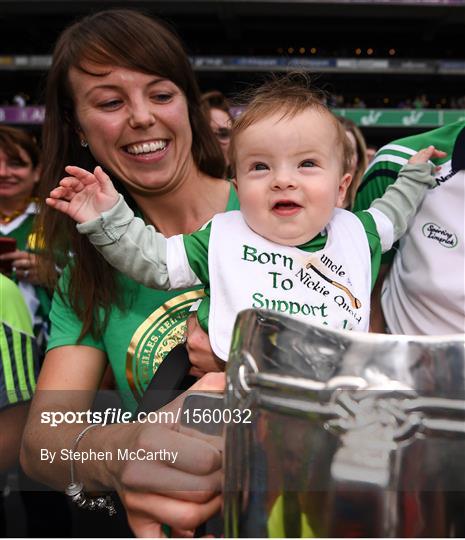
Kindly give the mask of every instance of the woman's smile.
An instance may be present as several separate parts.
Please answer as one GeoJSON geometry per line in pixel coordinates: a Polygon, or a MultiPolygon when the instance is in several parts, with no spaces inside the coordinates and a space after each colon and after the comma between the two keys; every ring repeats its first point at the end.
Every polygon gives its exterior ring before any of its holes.
{"type": "Polygon", "coordinates": [[[169,153],[170,141],[166,139],[158,139],[154,140],[153,140],[129,144],[122,147],[125,156],[131,160],[143,163],[155,163],[160,161],[169,153]]]}
{"type": "Polygon", "coordinates": [[[182,184],[186,177],[193,177],[192,142],[192,135],[186,98],[183,93],[173,82],[152,74],[147,74],[116,66],[100,74],[97,67],[89,66],[89,73],[78,72],[74,68],[70,70],[70,80],[76,99],[76,112],[82,137],[88,142],[89,149],[96,160],[130,189],[141,191],[159,191],[182,184]]]}

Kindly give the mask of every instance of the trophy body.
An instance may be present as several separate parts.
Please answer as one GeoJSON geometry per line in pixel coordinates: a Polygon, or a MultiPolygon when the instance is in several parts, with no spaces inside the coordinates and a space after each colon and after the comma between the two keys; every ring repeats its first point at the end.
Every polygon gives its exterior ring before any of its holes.
{"type": "Polygon", "coordinates": [[[226,422],[225,467],[225,536],[244,537],[457,537],[465,535],[465,344],[463,336],[420,337],[416,336],[393,336],[333,331],[304,324],[279,314],[249,310],[241,313],[236,323],[227,374],[226,409],[232,412],[226,422]]]}

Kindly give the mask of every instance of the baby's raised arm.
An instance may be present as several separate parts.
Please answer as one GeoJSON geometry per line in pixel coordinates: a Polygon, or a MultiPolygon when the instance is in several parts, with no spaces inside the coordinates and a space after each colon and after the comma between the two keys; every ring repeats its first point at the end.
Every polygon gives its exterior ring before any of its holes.
{"type": "MultiPolygon", "coordinates": [[[[382,197],[373,201],[368,212],[374,213],[375,220],[377,216],[372,210],[381,212],[391,222],[393,229],[393,235],[392,242],[386,243],[391,245],[383,245],[383,251],[390,249],[392,244],[405,234],[409,224],[423,200],[428,189],[436,185],[434,174],[438,168],[431,163],[430,159],[446,157],[446,153],[437,149],[431,145],[415,154],[400,171],[395,183],[389,186],[382,197]]],[[[377,227],[380,221],[377,220],[377,227]]]]}
{"type": "Polygon", "coordinates": [[[46,200],[47,204],[72,218],[78,223],[77,228],[80,233],[87,234],[91,242],[110,264],[136,281],[150,287],[166,289],[170,286],[166,264],[166,239],[150,226],[146,226],[142,219],[137,218],[114,187],[108,175],[98,165],[92,173],[84,169],[69,165],[65,170],[70,176],[63,178],[46,200]]]}
{"type": "MultiPolygon", "coordinates": [[[[150,225],[146,225],[143,220],[137,217],[114,187],[111,180],[101,167],[96,167],[93,174],[79,167],[69,166],[65,169],[70,176],[63,178],[46,200],[47,204],[67,215],[78,222],[77,228],[80,233],[86,234],[91,242],[111,265],[134,280],[148,287],[159,289],[169,289],[172,285],[170,281],[168,265],[168,240],[150,225]]],[[[184,250],[182,234],[169,239],[174,266],[183,271],[176,274],[175,288],[187,288],[201,283],[190,268],[184,250]]]]}
{"type": "Polygon", "coordinates": [[[65,169],[70,176],[63,178],[59,183],[58,187],[52,190],[46,201],[48,205],[67,215],[79,223],[92,220],[98,218],[100,214],[109,210],[117,204],[119,195],[109,177],[100,166],[96,167],[93,173],[79,167],[73,166],[67,166],[65,169]]]}

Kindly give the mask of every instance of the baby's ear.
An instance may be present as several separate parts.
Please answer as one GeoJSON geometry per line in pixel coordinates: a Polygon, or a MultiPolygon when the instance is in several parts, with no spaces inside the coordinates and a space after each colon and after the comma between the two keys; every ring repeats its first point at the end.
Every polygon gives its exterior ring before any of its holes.
{"type": "Polygon", "coordinates": [[[344,208],[346,206],[345,201],[347,192],[350,185],[352,181],[352,176],[350,173],[346,173],[341,179],[339,185],[338,196],[336,204],[336,207],[340,208],[344,208]]]}

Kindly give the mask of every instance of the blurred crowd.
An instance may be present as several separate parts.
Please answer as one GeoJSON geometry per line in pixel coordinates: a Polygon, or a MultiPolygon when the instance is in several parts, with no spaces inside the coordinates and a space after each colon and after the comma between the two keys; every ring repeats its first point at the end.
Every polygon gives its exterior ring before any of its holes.
{"type": "MultiPolygon", "coordinates": [[[[465,95],[445,96],[437,94],[428,95],[424,93],[416,95],[401,97],[384,96],[382,93],[366,95],[344,95],[344,93],[334,91],[329,93],[329,106],[333,108],[355,108],[359,109],[370,108],[413,109],[465,109],[465,95]]],[[[15,106],[20,107],[41,105],[40,101],[32,98],[26,92],[19,92],[2,100],[1,106],[15,106]]]]}
{"type": "MultiPolygon", "coordinates": [[[[312,177],[326,158],[339,182],[333,192],[322,182],[321,192],[331,200],[326,221],[307,219],[316,230],[311,239],[288,245],[313,252],[328,248],[334,214],[357,224],[355,238],[363,222],[363,245],[373,266],[366,269],[366,329],[383,333],[433,335],[460,332],[463,327],[463,276],[455,271],[463,261],[464,121],[392,142],[388,150],[372,145],[354,123],[327,110],[320,93],[298,113],[277,109],[263,114],[263,96],[258,93],[244,122],[232,114],[233,97],[214,89],[201,94],[184,47],[164,23],[129,10],[111,10],[91,15],[64,30],[57,42],[47,82],[45,124],[40,141],[25,130],[0,124],[0,293],[14,309],[1,309],[0,419],[0,535],[5,535],[1,513],[12,471],[24,483],[28,477],[74,497],[83,508],[100,508],[112,515],[113,501],[94,494],[107,491],[118,493],[121,521],[99,523],[108,535],[157,537],[168,534],[191,537],[197,527],[221,510],[222,453],[210,439],[183,432],[178,426],[152,426],[136,423],[102,426],[62,424],[51,433],[40,420],[47,410],[82,412],[90,408],[96,392],[105,387],[116,391],[122,408],[135,414],[151,384],[173,357],[183,365],[182,377],[164,379],[164,389],[224,390],[224,363],[211,345],[207,303],[201,280],[208,271],[194,256],[205,255],[216,215],[244,215],[247,207],[264,203],[264,178],[272,169],[273,158],[261,157],[285,148],[307,190],[319,182],[312,177]],[[97,190],[96,204],[111,196],[128,203],[130,216],[143,218],[143,225],[169,239],[180,238],[189,248],[179,257],[197,271],[184,271],[182,286],[166,287],[168,278],[177,283],[177,276],[164,276],[164,287],[154,288],[112,267],[97,251],[107,238],[98,232],[89,240],[77,226],[105,222],[107,212],[94,209],[99,217],[77,219],[97,190]],[[408,230],[400,245],[381,257],[382,236],[373,217],[357,218],[403,174],[405,165],[423,165],[431,187],[415,216],[417,228],[408,230]],[[170,448],[185,453],[178,463],[160,464],[148,475],[145,463],[80,463],[78,483],[68,462],[43,463],[38,458],[40,448],[77,447],[113,451],[120,445],[132,450],[170,448]],[[244,160],[245,196],[240,200],[234,138],[241,128],[261,150],[244,160]],[[326,143],[326,153],[305,149],[297,157],[286,145],[292,138],[300,144],[319,121],[323,123],[312,144],[326,143]],[[287,130],[274,147],[270,133],[279,123],[287,130]],[[433,237],[421,225],[439,223],[433,237]],[[424,160],[414,161],[420,152],[429,152],[424,160]],[[40,389],[53,391],[34,394],[38,382],[40,389]]],[[[43,494],[35,483],[36,494],[24,497],[30,536],[69,536],[69,510],[61,494],[43,494]]],[[[423,93],[402,100],[373,103],[361,96],[349,99],[338,93],[329,98],[328,107],[465,108],[465,96],[437,99],[423,93]]],[[[290,217],[305,207],[283,197],[276,204],[276,215],[290,217]]],[[[270,191],[297,190],[290,179],[275,174],[270,191]]],[[[7,103],[22,108],[32,103],[27,93],[17,92],[7,103]]],[[[225,229],[220,243],[226,254],[235,231],[225,229]]],[[[122,219],[107,234],[114,240],[129,221],[122,219]]],[[[316,271],[340,291],[348,289],[316,271]]],[[[93,524],[76,536],[91,535],[93,524]]],[[[342,233],[338,240],[343,248],[347,239],[342,233]]],[[[356,310],[361,302],[353,297],[356,310]]]]}

